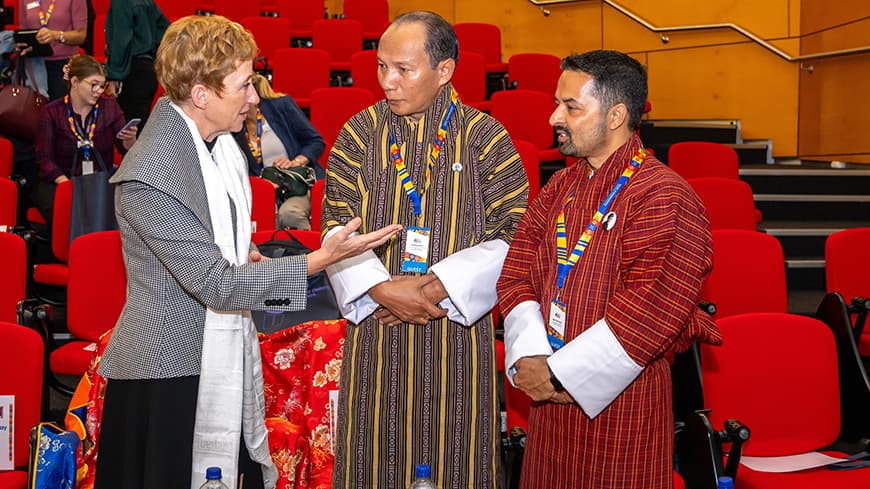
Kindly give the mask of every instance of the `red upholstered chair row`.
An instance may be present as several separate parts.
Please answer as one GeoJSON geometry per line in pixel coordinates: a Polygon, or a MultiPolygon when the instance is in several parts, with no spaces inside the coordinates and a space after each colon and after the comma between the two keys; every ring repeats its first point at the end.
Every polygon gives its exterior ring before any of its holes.
{"type": "Polygon", "coordinates": [[[681,142],[671,145],[668,152],[668,165],[676,172],[685,179],[708,177],[739,179],[739,166],[738,155],[734,149],[721,143],[703,142],[692,142],[681,142]]]}
{"type": "Polygon", "coordinates": [[[491,108],[491,104],[486,98],[486,86],[487,84],[485,59],[483,55],[476,52],[465,50],[460,50],[459,61],[457,65],[453,76],[451,82],[460,96],[463,103],[470,105],[484,112],[489,112],[491,108]]]}
{"type": "Polygon", "coordinates": [[[472,22],[466,22],[462,23],[457,23],[453,26],[457,35],[461,49],[479,53],[485,57],[485,69],[487,73],[506,73],[508,70],[508,64],[503,62],[502,57],[501,31],[499,27],[493,24],[472,22]]]}
{"type": "Polygon", "coordinates": [[[564,157],[554,145],[554,134],[549,122],[554,107],[553,100],[553,94],[547,94],[539,91],[518,89],[494,92],[490,100],[491,105],[490,113],[493,117],[502,123],[512,138],[525,140],[535,145],[538,150],[539,162],[563,161],[564,157]]]}
{"type": "Polygon", "coordinates": [[[561,75],[561,59],[555,55],[540,53],[519,53],[510,57],[508,61],[508,78],[511,88],[540,91],[551,96],[556,92],[558,80],[561,75]]]}
{"type": "Polygon", "coordinates": [[[6,226],[11,227],[16,225],[17,219],[18,187],[16,183],[8,178],[4,177],[0,177],[0,226],[6,226]]]}
{"type": "Polygon", "coordinates": [[[330,56],[330,70],[335,71],[350,71],[351,54],[363,50],[363,27],[359,21],[343,19],[325,19],[314,22],[312,36],[313,47],[327,51],[330,56]]]}
{"type": "Polygon", "coordinates": [[[68,281],[68,270],[67,263],[69,252],[70,223],[72,199],[72,181],[66,181],[57,185],[55,192],[53,211],[53,216],[51,236],[51,245],[52,253],[56,263],[35,264],[33,272],[33,279],[36,284],[64,287],[68,281]]]}
{"type": "Polygon", "coordinates": [[[756,230],[758,212],[756,210],[752,190],[749,184],[740,180],[729,178],[706,177],[704,178],[692,178],[687,180],[704,205],[712,229],[733,229],[756,230]]]}
{"type": "Polygon", "coordinates": [[[310,115],[310,121],[324,139],[327,149],[321,156],[320,161],[322,165],[326,166],[329,151],[334,143],[343,125],[355,114],[376,102],[375,96],[367,89],[351,87],[331,87],[315,89],[311,92],[310,115]]]}
{"type": "Polygon", "coordinates": [[[251,176],[249,178],[251,186],[252,198],[252,208],[251,213],[252,229],[257,231],[274,230],[276,223],[276,193],[274,185],[269,181],[263,178],[251,176]]]}
{"type": "Polygon", "coordinates": [[[14,156],[14,148],[12,142],[4,137],[0,137],[0,178],[7,178],[11,176],[13,168],[14,156]]]}
{"type": "Polygon", "coordinates": [[[378,41],[389,23],[389,5],[387,0],[343,0],[343,14],[345,19],[358,21],[363,26],[363,41],[378,41]]]}
{"type": "Polygon", "coordinates": [[[538,159],[538,154],[537,149],[531,142],[515,139],[513,143],[522,161],[528,179],[529,187],[529,191],[528,202],[531,203],[537,195],[541,188],[540,175],[540,163],[538,159]]]}
{"type": "Polygon", "coordinates": [[[283,48],[275,51],[274,56],[270,61],[270,65],[273,71],[272,85],[274,90],[290,95],[300,108],[310,108],[311,91],[320,88],[328,88],[330,83],[330,56],[327,51],[320,49],[296,48],[283,48]]]}

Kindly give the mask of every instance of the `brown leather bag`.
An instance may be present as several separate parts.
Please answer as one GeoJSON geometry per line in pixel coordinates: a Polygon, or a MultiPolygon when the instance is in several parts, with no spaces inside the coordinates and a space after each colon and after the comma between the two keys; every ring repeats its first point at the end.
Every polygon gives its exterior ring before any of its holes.
{"type": "Polygon", "coordinates": [[[38,91],[26,86],[26,80],[28,76],[35,88],[36,84],[32,69],[26,56],[17,56],[15,74],[12,83],[0,89],[0,133],[27,141],[34,141],[38,124],[40,111],[47,101],[38,91]]]}

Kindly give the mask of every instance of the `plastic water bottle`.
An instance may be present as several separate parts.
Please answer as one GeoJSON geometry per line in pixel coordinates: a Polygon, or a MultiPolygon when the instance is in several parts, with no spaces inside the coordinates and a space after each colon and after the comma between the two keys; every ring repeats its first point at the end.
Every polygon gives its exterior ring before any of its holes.
{"type": "Polygon", "coordinates": [[[719,476],[717,483],[717,489],[734,489],[734,482],[732,478],[728,476],[719,476]]]}
{"type": "Polygon", "coordinates": [[[410,484],[410,489],[438,489],[431,479],[431,467],[427,464],[420,464],[416,466],[415,473],[415,480],[410,484]]]}
{"type": "Polygon", "coordinates": [[[200,486],[200,489],[229,489],[222,481],[222,475],[220,467],[209,467],[206,471],[206,482],[200,486]]]}

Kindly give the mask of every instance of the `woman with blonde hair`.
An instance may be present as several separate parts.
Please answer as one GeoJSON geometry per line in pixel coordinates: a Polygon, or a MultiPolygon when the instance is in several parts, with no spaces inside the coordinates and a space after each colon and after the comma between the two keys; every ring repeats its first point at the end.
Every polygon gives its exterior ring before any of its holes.
{"type": "Polygon", "coordinates": [[[219,16],[183,18],[169,26],[157,52],[155,70],[167,96],[158,100],[138,142],[112,179],[117,185],[115,202],[128,280],[126,301],[98,370],[107,379],[95,482],[95,489],[195,489],[204,482],[206,467],[220,466],[225,484],[231,489],[241,486],[242,476],[245,489],[274,488],[277,472],[270,458],[265,427],[262,366],[256,332],[249,309],[300,310],[306,306],[307,276],[337,261],[380,246],[401,228],[395,225],[356,236],[360,223],[357,219],[311,254],[267,260],[251,244],[251,195],[246,162],[230,133],[240,130],[250,107],[260,101],[251,82],[253,57],[258,53],[252,36],[238,24],[219,16]]]}
{"type": "MultiPolygon", "coordinates": [[[[326,175],[318,160],[326,147],[323,139],[302,111],[290,96],[274,91],[266,78],[258,74],[253,74],[252,81],[260,100],[259,104],[252,105],[247,115],[245,124],[240,132],[233,134],[248,159],[249,175],[260,176],[264,168],[270,166],[285,168],[306,166],[312,169],[315,179],[322,179],[326,175]]],[[[310,229],[310,215],[311,201],[310,194],[295,196],[283,199],[279,195],[277,222],[278,228],[310,229]]],[[[319,231],[319,223],[313,223],[319,231]]]]}
{"type": "Polygon", "coordinates": [[[39,126],[36,135],[36,147],[39,179],[31,195],[32,200],[46,220],[51,221],[55,188],[57,184],[67,180],[74,175],[93,173],[103,167],[113,172],[114,153],[113,146],[123,155],[135,143],[137,131],[135,127],[122,130],[126,122],[122,110],[115,99],[103,96],[106,84],[105,69],[96,59],[88,55],[76,54],[63,68],[63,78],[68,91],[65,95],[47,104],[40,113],[39,126]]]}

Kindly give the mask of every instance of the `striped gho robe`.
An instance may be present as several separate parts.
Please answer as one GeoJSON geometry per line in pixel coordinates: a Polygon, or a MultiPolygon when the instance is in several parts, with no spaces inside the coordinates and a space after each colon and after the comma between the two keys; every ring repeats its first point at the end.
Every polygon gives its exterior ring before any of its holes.
{"type": "Polygon", "coordinates": [[[657,160],[649,156],[609,208],[617,215],[613,228],[599,229],[565,282],[560,297],[567,309],[564,345],[553,354],[546,331],[552,301],[557,293],[556,223],[559,212],[565,209],[568,253],[641,144],[635,135],[592,174],[585,160],[556,174],[528,209],[515,236],[498,283],[499,305],[505,317],[506,365],[510,367],[521,357],[549,354],[548,365],[577,403],[567,404],[537,403],[531,409],[521,480],[523,488],[644,489],[668,489],[672,487],[673,426],[670,371],[665,353],[686,349],[692,340],[718,343],[721,339],[712,320],[697,308],[702,282],[712,263],[712,241],[704,208],[685,181],[657,160]]]}
{"type": "Polygon", "coordinates": [[[389,130],[393,133],[417,190],[425,185],[425,171],[439,126],[450,103],[449,83],[419,122],[393,114],[384,100],[352,117],[341,131],[329,157],[322,226],[324,236],[357,215],[363,219],[361,233],[393,223],[431,228],[428,262],[451,296],[440,305],[450,310],[447,317],[421,325],[383,326],[370,315],[377,306],[366,291],[391,275],[399,275],[405,234],[371,253],[344,261],[327,270],[348,325],[341,376],[333,487],[364,488],[406,488],[411,482],[416,464],[429,463],[438,488],[499,488],[499,428],[493,329],[488,312],[496,303],[495,286],[509,244],[526,206],[528,183],[520,158],[502,124],[475,109],[460,103],[447,128],[446,143],[434,167],[429,185],[423,188],[421,221],[414,217],[412,203],[403,188],[390,155],[389,130]]]}

